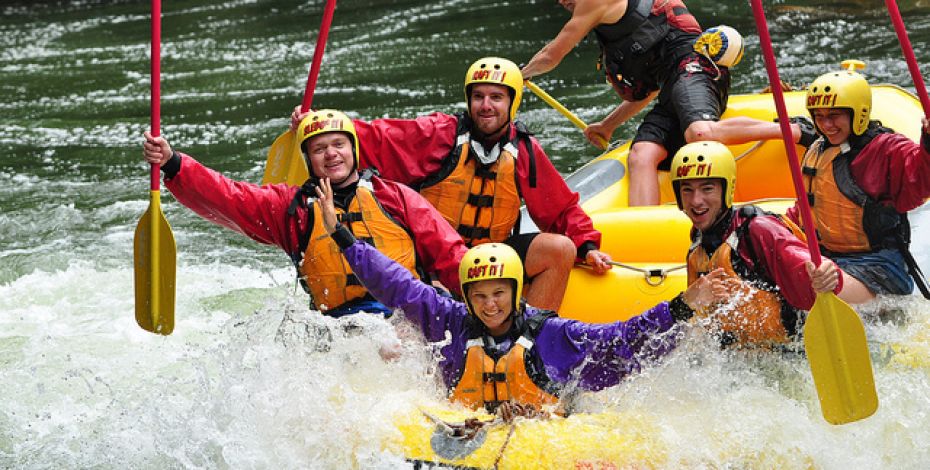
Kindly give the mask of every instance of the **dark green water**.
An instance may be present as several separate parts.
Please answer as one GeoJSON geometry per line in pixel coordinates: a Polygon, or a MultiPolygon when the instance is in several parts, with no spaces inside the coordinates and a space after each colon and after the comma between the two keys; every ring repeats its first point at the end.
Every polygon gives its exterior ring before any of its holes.
{"type": "MultiPolygon", "coordinates": [[[[5,390],[0,412],[0,468],[144,467],[337,467],[396,468],[397,455],[382,451],[381,440],[392,432],[388,412],[410,406],[410,396],[436,395],[417,361],[387,367],[364,353],[374,349],[348,340],[335,346],[338,353],[363,359],[349,368],[274,340],[282,311],[300,309],[285,256],[201,221],[166,195],[162,201],[178,243],[178,328],[168,340],[141,333],[132,320],[132,239],[135,226],[148,204],[148,167],[141,162],[141,133],[149,127],[149,2],[88,0],[73,2],[0,2],[0,382],[5,390]]],[[[287,116],[301,98],[323,8],[322,1],[239,0],[222,2],[166,0],[163,9],[161,130],[173,145],[234,178],[259,182],[270,143],[287,127],[287,116]]],[[[791,468],[807,464],[828,468],[918,467],[930,459],[926,449],[930,395],[925,372],[884,368],[878,378],[884,415],[856,428],[825,428],[806,383],[796,391],[771,391],[778,366],[760,379],[749,363],[732,364],[711,349],[700,377],[684,359],[662,370],[682,378],[648,376],[608,396],[608,406],[629,403],[649,407],[641,389],[668,403],[690,403],[701,411],[692,417],[724,431],[696,438],[685,431],[692,425],[661,413],[655,418],[670,445],[686,467],[726,463],[748,469],[758,464],[748,455],[719,444],[729,436],[791,468]]],[[[435,2],[388,0],[339,1],[314,99],[315,107],[335,107],[363,118],[410,117],[435,111],[452,112],[463,108],[462,81],[466,67],[479,56],[500,55],[523,63],[560,29],[568,14],[554,1],[443,0],[435,2]]],[[[868,79],[914,89],[882,1],[818,1],[765,2],[783,80],[801,86],[850,57],[866,61],[868,79]]],[[[586,121],[601,119],[618,101],[594,68],[596,45],[589,38],[538,83],[586,121]]],[[[766,85],[751,13],[745,0],[687,2],[704,27],[725,23],[741,30],[747,41],[746,57],[734,71],[733,93],[753,93],[766,85]]],[[[567,174],[597,155],[570,123],[527,92],[521,115],[542,141],[559,169],[567,174]]],[[[930,11],[924,1],[902,1],[901,8],[925,76],[930,64],[930,11]]],[[[875,328],[870,335],[901,342],[915,334],[915,324],[875,328]]],[[[925,265],[929,246],[917,223],[915,252],[925,265]]],[[[631,138],[637,118],[613,137],[631,138]]],[[[803,371],[803,361],[788,365],[803,371]]]]}

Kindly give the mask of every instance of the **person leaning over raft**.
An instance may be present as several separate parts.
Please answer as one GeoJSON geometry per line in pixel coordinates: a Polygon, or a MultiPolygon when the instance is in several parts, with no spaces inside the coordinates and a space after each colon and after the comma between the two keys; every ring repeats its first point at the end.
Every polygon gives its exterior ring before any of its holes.
{"type": "Polygon", "coordinates": [[[261,243],[277,245],[290,255],[304,287],[311,295],[311,306],[330,316],[337,317],[360,311],[390,315],[392,311],[373,299],[348,268],[338,248],[325,233],[319,212],[312,203],[315,193],[312,189],[321,176],[334,181],[341,220],[358,237],[368,241],[411,273],[412,278],[421,267],[438,273],[442,282],[451,289],[458,289],[458,262],[467,249],[462,240],[433,207],[416,192],[404,186],[358,170],[358,143],[351,120],[338,110],[320,110],[309,114],[297,128],[298,141],[310,171],[310,179],[300,188],[281,184],[261,186],[231,180],[201,164],[189,156],[172,150],[166,139],[145,133],[144,157],[148,162],[161,165],[167,187],[178,201],[206,219],[241,233],[261,243]]]}
{"type": "Polygon", "coordinates": [[[698,282],[706,273],[722,269],[725,273],[724,282],[730,295],[726,302],[727,308],[716,305],[701,310],[699,317],[710,315],[714,325],[721,333],[724,344],[736,343],[740,345],[773,345],[787,342],[798,334],[804,316],[800,310],[808,310],[813,306],[817,292],[833,291],[844,297],[843,276],[832,261],[826,259],[815,269],[806,243],[794,235],[801,232],[796,225],[752,205],[732,207],[736,183],[736,162],[726,145],[716,142],[696,142],[685,145],[677,152],[671,164],[671,179],[678,206],[692,221],[692,245],[687,256],[688,284],[698,282]]]}
{"type": "Polygon", "coordinates": [[[719,281],[719,272],[700,279],[670,302],[664,302],[626,321],[607,324],[589,324],[557,317],[554,312],[539,309],[522,302],[523,267],[518,255],[511,247],[501,243],[486,243],[471,248],[463,257],[459,269],[464,302],[443,296],[420,282],[405,269],[365,243],[359,241],[335,218],[329,181],[324,179],[317,193],[326,228],[363,284],[386,306],[403,309],[406,319],[417,325],[429,342],[442,343],[440,366],[444,382],[451,391],[451,399],[475,408],[483,406],[492,411],[503,402],[542,407],[555,404],[563,387],[570,382],[585,390],[597,390],[617,384],[624,376],[639,369],[643,359],[662,355],[672,348],[673,340],[652,345],[649,341],[670,330],[676,323],[691,318],[694,307],[701,307],[728,295],[719,281]]]}
{"type": "MultiPolygon", "coordinates": [[[[709,140],[732,144],[771,139],[782,139],[778,124],[742,117],[719,120],[727,105],[730,82],[729,68],[742,58],[742,39],[734,29],[723,26],[711,28],[702,36],[700,26],[681,0],[558,0],[571,13],[571,17],[555,38],[534,55],[522,70],[524,77],[529,79],[553,70],[588,33],[594,31],[601,48],[600,64],[609,82],[622,99],[622,103],[600,122],[593,123],[583,132],[595,146],[602,147],[601,139],[607,143],[617,127],[637,114],[658,97],[657,102],[638,127],[628,158],[630,177],[629,201],[631,206],[654,205],[660,202],[657,170],[667,170],[670,158],[684,143],[709,140]],[[711,45],[706,50],[701,44],[711,45]]],[[[793,119],[792,127],[795,141],[806,147],[815,137],[812,126],[805,119],[793,119]]]]}
{"type": "MultiPolygon", "coordinates": [[[[921,206],[930,195],[930,123],[923,117],[921,140],[918,144],[870,119],[872,96],[868,81],[855,69],[864,66],[860,61],[843,61],[844,70],[822,74],[807,89],[807,107],[821,136],[809,149],[802,160],[803,179],[823,253],[836,261],[845,273],[849,302],[860,303],[874,299],[877,294],[910,295],[916,282],[924,297],[930,299],[930,288],[909,250],[910,234],[907,212],[921,206]]],[[[799,211],[796,205],[786,213],[794,222],[799,220],[799,211]]]]}
{"type": "MultiPolygon", "coordinates": [[[[487,57],[474,62],[467,71],[464,84],[467,114],[455,115],[436,113],[414,119],[380,119],[369,122],[355,121],[360,143],[362,165],[377,168],[383,177],[415,188],[439,210],[470,246],[488,242],[503,242],[513,247],[523,260],[529,283],[525,294],[531,304],[557,311],[563,299],[569,274],[576,259],[588,263],[600,275],[611,268],[609,255],[599,251],[601,235],[578,203],[579,195],[570,190],[539,143],[515,117],[523,95],[523,80],[518,67],[507,59],[487,57]],[[542,233],[520,233],[520,207],[522,203],[542,233]]],[[[301,118],[298,107],[292,116],[292,126],[301,118]]]]}

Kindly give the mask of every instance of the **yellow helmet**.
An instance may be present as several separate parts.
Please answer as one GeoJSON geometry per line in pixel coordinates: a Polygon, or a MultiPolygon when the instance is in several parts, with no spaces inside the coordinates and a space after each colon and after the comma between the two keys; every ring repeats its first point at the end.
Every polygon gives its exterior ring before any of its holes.
{"type": "Polygon", "coordinates": [[[474,310],[467,298],[466,286],[475,282],[496,279],[508,279],[514,281],[513,300],[513,307],[515,311],[519,309],[520,301],[522,294],[524,271],[522,262],[515,250],[506,244],[498,243],[485,243],[473,247],[467,251],[460,262],[459,273],[461,287],[469,313],[474,314],[474,310]]]}
{"type": "Polygon", "coordinates": [[[716,141],[701,141],[688,144],[679,149],[672,161],[670,169],[670,177],[679,209],[683,209],[680,193],[680,182],[684,180],[713,178],[724,180],[723,194],[725,207],[732,207],[736,181],[736,165],[734,156],[726,146],[716,141]]]}
{"type": "Polygon", "coordinates": [[[813,119],[813,110],[821,108],[845,108],[851,110],[851,129],[854,135],[858,136],[863,134],[867,129],[869,124],[872,101],[871,89],[866,79],[855,70],[865,68],[865,64],[861,61],[851,60],[842,61],[843,70],[824,74],[815,79],[808,88],[806,106],[813,119]]]}
{"type": "Polygon", "coordinates": [[[741,61],[744,51],[744,44],[742,36],[736,29],[723,25],[710,28],[702,33],[698,38],[693,46],[695,51],[707,57],[718,65],[728,67],[733,67],[741,61]]]}
{"type": "Polygon", "coordinates": [[[523,89],[523,76],[518,66],[510,60],[496,57],[485,57],[473,63],[469,68],[466,74],[464,85],[467,106],[470,112],[470,87],[474,84],[486,83],[504,86],[512,90],[513,94],[509,112],[510,120],[514,119],[522,99],[523,89]]]}
{"type": "Polygon", "coordinates": [[[302,120],[297,129],[297,137],[298,145],[306,156],[307,150],[304,145],[306,141],[318,135],[334,132],[340,132],[348,134],[353,143],[355,165],[355,169],[358,169],[359,161],[359,145],[354,123],[349,117],[340,111],[329,109],[313,111],[302,120]]]}

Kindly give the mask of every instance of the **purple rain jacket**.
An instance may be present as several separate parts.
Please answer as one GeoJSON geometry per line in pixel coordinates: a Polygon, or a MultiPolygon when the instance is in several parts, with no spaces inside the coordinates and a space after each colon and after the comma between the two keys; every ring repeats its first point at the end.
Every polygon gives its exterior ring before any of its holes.
{"type": "MultiPolygon", "coordinates": [[[[675,347],[674,335],[662,335],[677,323],[669,311],[669,302],[662,302],[642,314],[623,321],[607,324],[593,324],[556,317],[546,320],[541,328],[530,354],[541,360],[549,379],[557,386],[572,383],[583,390],[598,390],[615,385],[628,374],[639,370],[643,361],[658,358],[675,347]]],[[[390,308],[401,308],[405,313],[406,319],[417,325],[429,342],[439,343],[441,355],[440,365],[445,385],[451,389],[456,384],[464,368],[466,353],[467,332],[465,326],[468,312],[465,304],[440,294],[432,287],[416,279],[405,269],[366,243],[352,239],[350,235],[343,238],[338,230],[333,236],[342,248],[346,259],[361,282],[375,298],[390,308]]],[[[524,315],[531,316],[539,314],[540,310],[527,305],[524,315]]]]}

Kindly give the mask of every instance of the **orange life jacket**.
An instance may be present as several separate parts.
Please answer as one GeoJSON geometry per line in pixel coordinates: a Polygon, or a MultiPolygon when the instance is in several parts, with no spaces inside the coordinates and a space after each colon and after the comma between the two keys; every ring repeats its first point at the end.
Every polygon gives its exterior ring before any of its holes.
{"type": "Polygon", "coordinates": [[[822,137],[809,148],[803,160],[803,172],[808,200],[814,215],[816,229],[820,243],[827,255],[868,252],[894,248],[900,252],[916,285],[925,298],[930,299],[930,287],[909,249],[911,232],[907,213],[898,213],[892,204],[879,201],[869,195],[861,188],[852,175],[851,164],[861,150],[880,134],[894,132],[873,121],[866,132],[857,138],[854,149],[848,142],[825,149],[827,141],[822,137]]]}
{"type": "Polygon", "coordinates": [[[518,130],[523,126],[518,126],[517,137],[504,145],[496,162],[490,165],[483,165],[470,151],[470,131],[459,132],[456,146],[445,160],[440,171],[424,182],[419,191],[461,235],[468,247],[488,242],[501,242],[511,235],[519,220],[522,199],[520,195],[516,178],[516,164],[520,137],[525,138],[528,146],[533,144],[518,130]]]}
{"type": "MultiPolygon", "coordinates": [[[[740,240],[744,233],[748,234],[748,225],[754,214],[742,222],[741,226],[731,232],[723,243],[709,256],[702,246],[699,237],[694,243],[689,252],[687,260],[689,285],[702,276],[717,268],[723,268],[725,275],[724,281],[732,295],[731,300],[724,306],[713,306],[697,313],[699,317],[710,317],[715,325],[726,334],[732,336],[740,345],[762,345],[787,342],[790,338],[786,323],[790,321],[791,335],[795,332],[796,312],[775,290],[776,286],[759,276],[753,276],[737,253],[740,240]],[[738,270],[744,273],[739,275],[738,270]]],[[[758,208],[740,209],[745,214],[754,213],[763,213],[758,208]]]]}
{"type": "Polygon", "coordinates": [[[821,138],[810,147],[803,159],[803,174],[809,202],[814,215],[816,229],[820,244],[830,252],[841,253],[857,253],[874,251],[895,246],[904,253],[909,243],[910,229],[906,214],[899,214],[891,204],[882,203],[869,196],[859,185],[852,176],[850,165],[864,146],[879,134],[892,131],[880,127],[870,128],[859,140],[857,149],[852,149],[848,142],[824,149],[827,140],[821,138]]]}
{"type": "MultiPolygon", "coordinates": [[[[300,277],[311,296],[313,307],[323,312],[367,295],[367,291],[360,283],[337,245],[328,234],[323,224],[321,211],[318,204],[311,204],[312,226],[303,255],[298,267],[300,277]]],[[[369,179],[360,179],[354,195],[350,200],[348,208],[336,207],[337,217],[356,237],[371,244],[387,256],[406,268],[416,276],[417,261],[414,243],[410,234],[384,210],[375,197],[369,179]]]]}
{"type": "Polygon", "coordinates": [[[492,412],[502,402],[511,401],[538,407],[558,405],[559,397],[543,389],[549,383],[542,370],[535,375],[528,372],[527,363],[532,360],[529,352],[533,347],[539,329],[547,318],[554,316],[554,312],[542,312],[527,320],[524,330],[509,351],[495,361],[485,352],[484,346],[487,339],[484,335],[469,339],[466,345],[467,351],[464,369],[450,396],[451,400],[475,409],[483,406],[492,412]]]}
{"type": "Polygon", "coordinates": [[[844,195],[839,189],[834,172],[834,160],[849,149],[849,145],[845,143],[838,146],[830,146],[824,149],[824,141],[820,140],[809,148],[803,159],[803,178],[814,217],[815,227],[821,244],[830,251],[845,253],[872,251],[863,224],[864,209],[844,195]]]}

